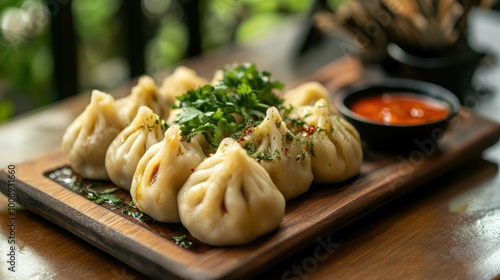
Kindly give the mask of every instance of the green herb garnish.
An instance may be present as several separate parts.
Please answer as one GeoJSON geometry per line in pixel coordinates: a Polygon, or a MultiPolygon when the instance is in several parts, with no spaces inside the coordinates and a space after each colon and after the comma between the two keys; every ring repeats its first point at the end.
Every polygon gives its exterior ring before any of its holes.
{"type": "Polygon", "coordinates": [[[142,212],[134,205],[133,201],[130,201],[127,205],[127,206],[122,212],[123,214],[128,215],[132,217],[137,220],[144,222],[145,221],[151,220],[153,219],[146,214],[142,212]]]}
{"type": "MultiPolygon", "coordinates": [[[[123,207],[123,203],[122,199],[118,197],[114,194],[118,189],[118,187],[110,188],[104,190],[100,192],[98,192],[91,188],[95,185],[89,184],[86,189],[87,199],[88,199],[99,205],[104,203],[108,203],[114,206],[111,210],[114,210],[123,207]]],[[[85,194],[85,190],[81,190],[82,194],[85,194]]]]}
{"type": "Polygon", "coordinates": [[[181,235],[183,236],[174,236],[171,238],[174,242],[176,244],[184,248],[189,249],[193,246],[193,243],[190,241],[186,240],[186,235],[181,235]]]}
{"type": "Polygon", "coordinates": [[[258,152],[251,155],[250,156],[258,160],[267,161],[272,161],[273,159],[273,154],[269,152],[258,152]]]}
{"type": "Polygon", "coordinates": [[[191,90],[176,98],[181,102],[175,108],[183,109],[174,122],[180,125],[181,135],[188,143],[192,136],[201,133],[210,145],[216,147],[221,138],[241,132],[249,122],[256,125],[265,118],[267,109],[273,106],[278,107],[284,102],[272,90],[284,88],[280,82],[272,81],[268,72],[258,72],[254,64],[241,64],[229,69],[223,69],[223,77],[216,86],[207,85],[191,90]],[[236,117],[244,118],[238,121],[236,117]]]}
{"type": "Polygon", "coordinates": [[[295,118],[291,118],[289,119],[291,127],[301,127],[306,124],[308,123],[304,121],[305,120],[295,118]]]}
{"type": "Polygon", "coordinates": [[[68,183],[68,188],[73,191],[75,192],[79,191],[82,187],[82,182],[78,181],[74,181],[69,184],[68,183]]]}

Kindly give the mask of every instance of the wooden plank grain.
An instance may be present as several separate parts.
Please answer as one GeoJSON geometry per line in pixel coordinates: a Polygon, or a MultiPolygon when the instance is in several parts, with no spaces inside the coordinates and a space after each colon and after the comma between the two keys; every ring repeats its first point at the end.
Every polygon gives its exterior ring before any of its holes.
{"type": "MultiPolygon", "coordinates": [[[[199,252],[183,249],[166,238],[135,222],[90,201],[47,177],[46,173],[68,164],[59,150],[17,165],[17,201],[30,210],[52,221],[153,279],[161,279],[167,276],[186,279],[225,279],[250,277],[324,236],[339,229],[379,207],[477,156],[485,149],[498,141],[500,137],[500,125],[475,115],[467,110],[462,110],[454,125],[447,132],[437,148],[428,154],[422,149],[403,154],[383,154],[366,149],[360,176],[342,184],[314,186],[305,194],[288,202],[285,217],[279,229],[247,245],[231,247],[211,247],[199,252]]],[[[7,167],[0,174],[0,181],[7,182],[7,167]]],[[[6,184],[1,184],[1,191],[7,193],[6,184]]]]}
{"type": "MultiPolygon", "coordinates": [[[[45,173],[66,164],[60,151],[52,153],[16,166],[18,180],[16,184],[17,201],[28,209],[46,218],[68,230],[85,240],[135,268],[148,269],[146,275],[156,278],[171,274],[173,277],[172,271],[179,275],[183,274],[182,270],[176,271],[176,267],[184,266],[187,264],[174,261],[179,260],[189,262],[194,260],[189,257],[189,252],[183,250],[162,238],[141,227],[137,226],[125,219],[117,217],[114,213],[72,192],[44,176],[45,173]],[[164,258],[166,250],[180,257],[175,259],[164,258]],[[170,269],[166,270],[156,265],[157,260],[170,269]],[[31,172],[36,169],[39,172],[31,172]]],[[[5,168],[1,174],[1,181],[7,181],[5,168]]],[[[3,193],[7,191],[3,186],[2,188],[3,193]]]]}

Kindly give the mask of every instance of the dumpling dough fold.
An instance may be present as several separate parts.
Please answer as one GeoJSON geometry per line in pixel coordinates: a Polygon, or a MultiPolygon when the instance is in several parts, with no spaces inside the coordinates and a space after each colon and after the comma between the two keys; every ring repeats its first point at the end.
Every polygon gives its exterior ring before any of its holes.
{"type": "Polygon", "coordinates": [[[141,106],[146,106],[149,108],[162,119],[167,119],[170,112],[170,104],[161,99],[156,83],[152,77],[148,76],[143,76],[139,78],[137,85],[132,88],[130,95],[116,100],[117,107],[119,112],[127,122],[131,122],[137,114],[138,111],[141,106]]]}
{"type": "Polygon", "coordinates": [[[137,208],[159,222],[180,222],[177,203],[177,195],[179,190],[198,165],[204,160],[205,156],[198,142],[193,138],[189,143],[181,139],[179,126],[175,125],[167,129],[164,135],[164,139],[160,142],[151,146],[140,160],[134,174],[130,191],[133,202],[137,208]]]}
{"type": "Polygon", "coordinates": [[[95,89],[92,93],[91,100],[84,111],[69,125],[63,136],[62,143],[62,150],[66,157],[72,169],[86,179],[105,180],[109,179],[105,165],[105,157],[107,149],[110,144],[125,126],[126,122],[121,118],[116,108],[114,98],[110,95],[95,89]]]}
{"type": "Polygon", "coordinates": [[[248,152],[253,157],[259,162],[270,175],[274,183],[287,200],[294,198],[306,192],[309,188],[313,180],[313,174],[311,168],[311,159],[308,153],[302,146],[300,140],[291,133],[286,124],[282,119],[278,111],[274,106],[267,110],[265,119],[257,126],[252,129],[251,132],[244,136],[244,140],[240,143],[248,152]]]}
{"type": "Polygon", "coordinates": [[[285,207],[285,199],[275,186],[265,169],[253,160],[240,145],[231,138],[225,138],[214,155],[200,164],[181,189],[178,195],[179,213],[183,224],[194,237],[204,243],[217,246],[245,244],[279,227],[284,215],[285,207]]]}
{"type": "Polygon", "coordinates": [[[105,163],[107,172],[112,182],[118,186],[127,190],[130,190],[133,176],[139,161],[146,151],[154,144],[158,143],[163,139],[166,128],[166,123],[148,107],[141,106],[131,124],[121,131],[109,146],[106,153],[105,163]]]}
{"type": "Polygon", "coordinates": [[[339,116],[331,113],[328,106],[328,102],[324,99],[320,99],[312,106],[302,106],[298,107],[290,115],[291,119],[295,119],[295,123],[305,124],[294,127],[295,132],[301,139],[311,157],[312,170],[314,177],[313,183],[327,183],[340,182],[350,178],[359,173],[363,157],[361,141],[358,131],[349,123],[339,116]]]}
{"type": "Polygon", "coordinates": [[[161,98],[171,105],[177,102],[177,97],[183,94],[189,90],[198,88],[200,86],[205,85],[209,83],[207,80],[200,76],[192,69],[185,66],[177,66],[171,74],[164,79],[160,88],[160,94],[161,98]]]}

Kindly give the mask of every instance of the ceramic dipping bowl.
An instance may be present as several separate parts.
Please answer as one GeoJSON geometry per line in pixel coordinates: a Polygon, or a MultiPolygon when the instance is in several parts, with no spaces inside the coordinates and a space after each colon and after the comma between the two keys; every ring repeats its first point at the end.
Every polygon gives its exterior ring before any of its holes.
{"type": "Polygon", "coordinates": [[[337,95],[336,104],[340,113],[344,118],[355,126],[364,142],[372,149],[399,152],[415,149],[422,145],[438,145],[438,141],[444,134],[450,121],[460,110],[460,102],[456,96],[445,88],[432,83],[416,80],[396,78],[382,78],[384,79],[362,81],[344,89],[337,95]]]}

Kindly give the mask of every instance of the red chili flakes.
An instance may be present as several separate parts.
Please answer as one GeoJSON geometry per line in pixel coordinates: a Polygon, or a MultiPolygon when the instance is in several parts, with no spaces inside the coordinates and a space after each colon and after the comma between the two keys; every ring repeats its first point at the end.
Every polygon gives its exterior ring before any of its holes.
{"type": "Polygon", "coordinates": [[[302,126],[303,134],[305,137],[309,137],[312,134],[316,132],[316,128],[312,126],[309,126],[305,124],[302,126]]]}

